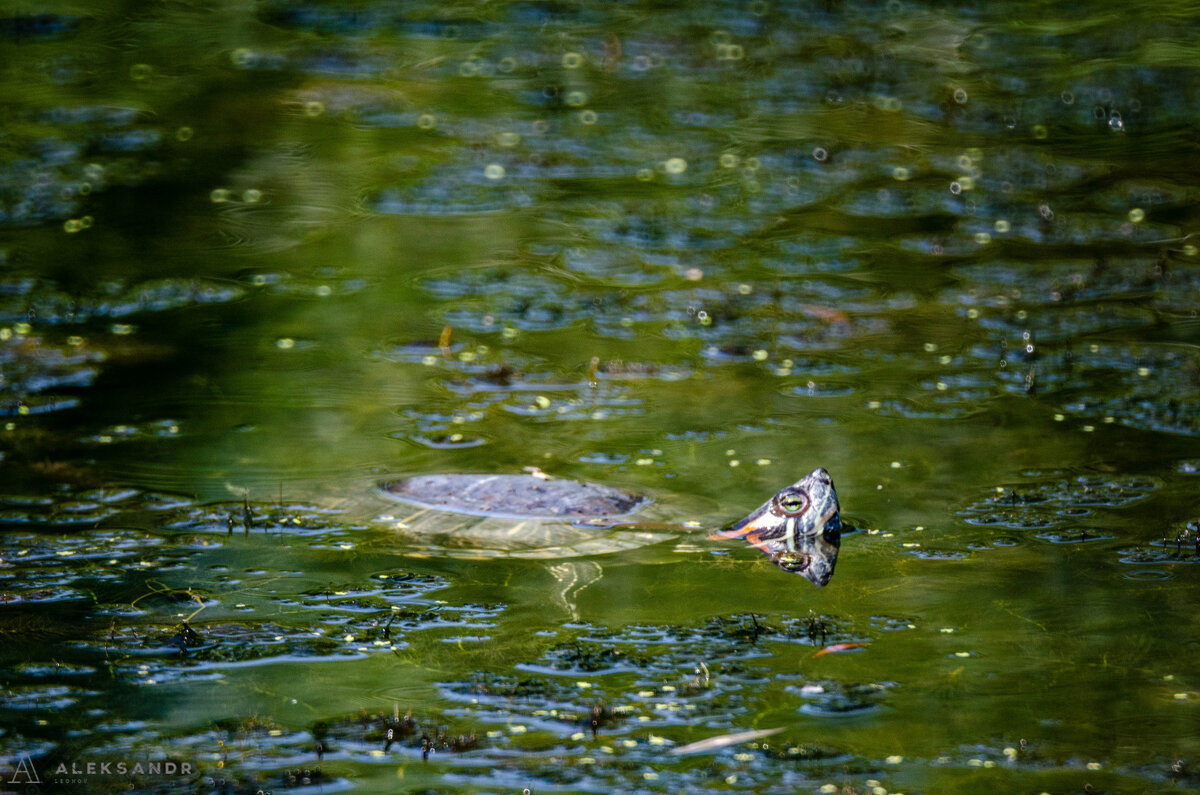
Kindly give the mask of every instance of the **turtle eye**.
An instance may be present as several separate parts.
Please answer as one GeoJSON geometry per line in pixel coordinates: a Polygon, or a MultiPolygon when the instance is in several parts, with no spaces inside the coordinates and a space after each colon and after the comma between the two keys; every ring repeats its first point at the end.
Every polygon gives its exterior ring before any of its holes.
{"type": "Polygon", "coordinates": [[[777,558],[775,562],[778,566],[786,571],[793,572],[799,572],[808,568],[811,561],[810,556],[796,553],[785,553],[777,558]]]}
{"type": "Polygon", "coordinates": [[[801,494],[790,494],[781,498],[778,503],[780,508],[785,514],[792,515],[796,515],[804,511],[808,504],[807,498],[801,494]]]}

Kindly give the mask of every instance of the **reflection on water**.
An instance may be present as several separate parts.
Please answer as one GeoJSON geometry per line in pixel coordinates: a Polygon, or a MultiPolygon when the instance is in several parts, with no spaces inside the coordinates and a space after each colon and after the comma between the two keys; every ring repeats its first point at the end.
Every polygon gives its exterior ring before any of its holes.
{"type": "MultiPolygon", "coordinates": [[[[1197,560],[1195,435],[1200,432],[1194,114],[1198,92],[1194,8],[1019,3],[950,7],[897,2],[513,3],[167,5],[133,17],[103,1],[69,13],[0,11],[5,108],[0,138],[0,619],[4,766],[29,755],[44,776],[61,762],[170,756],[212,778],[130,774],[57,785],[82,791],[393,790],[398,772],[413,791],[949,790],[1197,788],[1191,575],[1197,560]],[[667,534],[646,528],[532,542],[537,555],[481,554],[465,535],[414,533],[372,490],[418,472],[519,472],[528,467],[654,495],[652,522],[684,523],[667,534]],[[815,590],[746,547],[703,538],[816,466],[834,472],[854,534],[843,538],[837,578],[815,590]]],[[[492,551],[511,552],[501,521],[492,551]]]]}

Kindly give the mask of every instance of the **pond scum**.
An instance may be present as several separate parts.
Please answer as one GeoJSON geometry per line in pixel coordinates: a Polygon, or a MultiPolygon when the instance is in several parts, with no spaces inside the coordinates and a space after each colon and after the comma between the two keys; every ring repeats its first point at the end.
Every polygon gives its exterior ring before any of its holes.
{"type": "Polygon", "coordinates": [[[8,788],[130,793],[383,792],[1089,792],[1200,790],[1195,603],[1200,368],[1195,109],[1200,103],[1195,8],[1028,3],[656,2],[320,3],[266,0],[210,8],[192,4],[0,12],[0,492],[0,773],[8,788]],[[425,537],[375,489],[418,472],[522,472],[531,469],[645,492],[675,529],[519,557],[502,540],[486,549],[465,533],[425,537]],[[834,473],[848,526],[834,581],[805,589],[750,550],[705,537],[815,466],[834,473]]]}

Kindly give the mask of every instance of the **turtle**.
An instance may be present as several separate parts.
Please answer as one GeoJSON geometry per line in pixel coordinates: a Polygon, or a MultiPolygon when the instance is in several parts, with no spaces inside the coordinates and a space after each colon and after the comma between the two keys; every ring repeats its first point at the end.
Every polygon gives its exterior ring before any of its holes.
{"type": "MultiPolygon", "coordinates": [[[[536,469],[532,474],[420,474],[380,486],[380,495],[415,508],[408,516],[386,515],[379,517],[432,551],[458,557],[514,557],[554,559],[590,556],[654,544],[690,530],[686,525],[633,520],[633,514],[647,510],[654,501],[648,497],[607,485],[550,477],[536,469]]],[[[818,587],[824,587],[832,577],[838,554],[842,527],[838,498],[828,471],[819,468],[784,488],[744,518],[712,533],[708,539],[741,539],[759,549],[782,571],[799,574],[818,587]]]]}

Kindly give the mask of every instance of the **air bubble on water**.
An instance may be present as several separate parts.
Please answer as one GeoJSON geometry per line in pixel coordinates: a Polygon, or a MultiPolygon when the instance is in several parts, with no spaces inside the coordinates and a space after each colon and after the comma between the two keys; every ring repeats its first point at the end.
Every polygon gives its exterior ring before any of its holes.
{"type": "Polygon", "coordinates": [[[812,157],[819,162],[824,162],[828,157],[828,153],[826,149],[822,147],[817,147],[812,150],[812,157]]]}
{"type": "Polygon", "coordinates": [[[1064,91],[1060,94],[1060,98],[1063,103],[1068,106],[1074,104],[1075,98],[1073,93],[1069,91],[1064,91]]]}
{"type": "Polygon", "coordinates": [[[966,103],[968,99],[968,94],[964,88],[956,88],[953,93],[953,98],[956,103],[961,105],[966,103]]]}
{"type": "Polygon", "coordinates": [[[744,49],[741,45],[729,43],[726,43],[717,45],[717,58],[720,60],[730,60],[734,61],[743,59],[745,54],[744,49]]]}
{"type": "Polygon", "coordinates": [[[876,95],[873,101],[874,107],[879,110],[889,112],[898,112],[902,109],[903,104],[899,98],[883,95],[876,95]]]}

